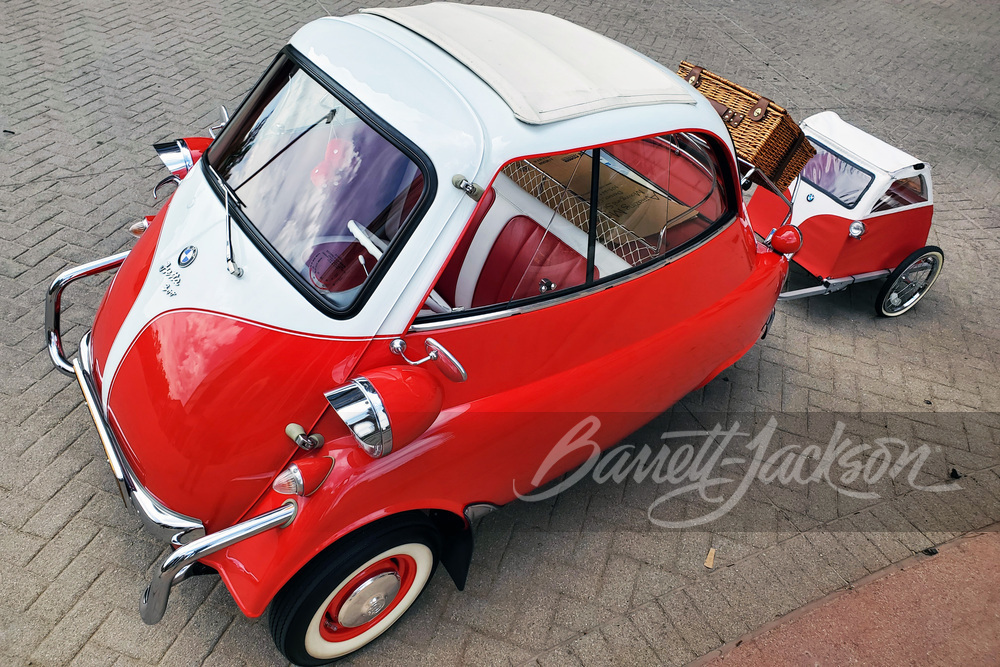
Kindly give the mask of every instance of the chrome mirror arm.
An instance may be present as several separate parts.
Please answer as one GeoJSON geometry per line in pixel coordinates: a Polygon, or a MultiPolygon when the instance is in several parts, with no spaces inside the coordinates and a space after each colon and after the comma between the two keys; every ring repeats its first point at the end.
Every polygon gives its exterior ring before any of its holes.
{"type": "Polygon", "coordinates": [[[437,352],[435,351],[430,352],[426,357],[417,361],[414,361],[405,356],[406,344],[402,338],[396,338],[390,342],[390,351],[394,354],[398,355],[411,366],[418,366],[437,358],[437,352]]]}
{"type": "Polygon", "coordinates": [[[429,361],[434,361],[437,367],[446,378],[455,382],[466,382],[468,374],[460,362],[443,346],[432,338],[427,338],[424,343],[427,353],[426,357],[417,361],[412,361],[405,356],[406,344],[402,338],[396,338],[390,342],[390,351],[394,354],[401,356],[409,365],[418,366],[429,361]]]}

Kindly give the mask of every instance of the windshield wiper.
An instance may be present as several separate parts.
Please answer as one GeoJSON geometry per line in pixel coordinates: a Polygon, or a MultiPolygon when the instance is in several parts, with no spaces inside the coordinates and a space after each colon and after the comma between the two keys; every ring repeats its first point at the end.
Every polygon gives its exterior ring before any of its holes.
{"type": "Polygon", "coordinates": [[[329,112],[309,126],[278,151],[251,175],[236,186],[236,190],[240,189],[259,174],[275,160],[287,150],[293,146],[296,142],[321,123],[330,124],[335,116],[337,110],[333,107],[329,112]]]}
{"type": "Polygon", "coordinates": [[[242,277],[244,271],[235,261],[232,249],[232,219],[229,209],[230,197],[241,209],[245,209],[245,204],[236,193],[237,189],[241,188],[260,173],[276,159],[310,131],[324,121],[329,125],[337,113],[335,107],[299,134],[234,189],[211,167],[210,171],[219,184],[223,191],[225,202],[226,228],[226,263],[228,272],[238,278],[242,277]]]}
{"type": "Polygon", "coordinates": [[[209,164],[209,170],[221,187],[223,191],[226,221],[226,264],[228,272],[238,278],[243,276],[244,271],[235,261],[232,249],[232,235],[231,231],[232,223],[232,217],[230,213],[229,206],[230,198],[232,198],[241,209],[246,207],[245,205],[235,192],[221,176],[209,164]]]}

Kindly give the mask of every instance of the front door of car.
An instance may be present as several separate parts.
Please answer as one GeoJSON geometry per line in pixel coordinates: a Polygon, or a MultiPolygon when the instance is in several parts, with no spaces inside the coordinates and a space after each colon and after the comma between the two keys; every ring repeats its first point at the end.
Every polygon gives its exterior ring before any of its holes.
{"type": "MultiPolygon", "coordinates": [[[[446,378],[432,362],[420,366],[440,388],[440,414],[409,448],[454,443],[455,455],[467,458],[467,466],[489,473],[448,480],[449,485],[475,484],[475,493],[492,502],[504,502],[584,461],[594,450],[589,445],[576,448],[555,466],[541,469],[556,445],[578,437],[605,447],[623,438],[705,380],[738,350],[728,351],[738,339],[722,322],[720,305],[754,268],[747,258],[747,230],[733,221],[737,194],[728,170],[723,170],[718,141],[687,134],[625,142],[593,151],[577,151],[511,162],[494,178],[434,290],[457,310],[444,316],[423,310],[409,330],[400,336],[406,346],[383,339],[374,341],[358,369],[400,368],[423,357],[428,340],[441,345],[462,365],[468,377],[463,383],[446,378]]],[[[416,417],[399,417],[387,408],[387,418],[402,423],[422,421],[416,417]]]]}

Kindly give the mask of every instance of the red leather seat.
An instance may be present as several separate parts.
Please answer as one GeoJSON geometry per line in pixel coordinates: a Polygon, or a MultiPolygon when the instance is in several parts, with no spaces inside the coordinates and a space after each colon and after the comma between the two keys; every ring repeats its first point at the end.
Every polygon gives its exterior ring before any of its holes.
{"type": "MultiPolygon", "coordinates": [[[[472,306],[477,307],[540,295],[540,283],[544,278],[552,282],[555,289],[563,289],[585,283],[587,259],[553,234],[546,234],[546,229],[528,216],[518,215],[509,220],[497,238],[485,262],[475,289],[472,306]]],[[[595,267],[595,280],[599,278],[599,273],[595,267]]]]}

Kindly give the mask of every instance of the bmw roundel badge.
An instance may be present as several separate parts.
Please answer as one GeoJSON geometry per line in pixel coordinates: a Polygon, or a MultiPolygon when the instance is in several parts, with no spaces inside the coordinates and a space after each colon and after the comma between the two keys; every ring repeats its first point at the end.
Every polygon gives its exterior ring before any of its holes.
{"type": "Polygon", "coordinates": [[[182,250],[178,257],[177,262],[179,267],[184,268],[193,263],[197,256],[198,252],[197,248],[195,246],[191,245],[182,250]]]}

